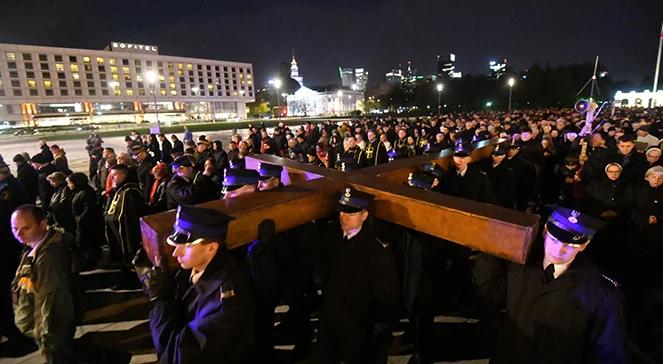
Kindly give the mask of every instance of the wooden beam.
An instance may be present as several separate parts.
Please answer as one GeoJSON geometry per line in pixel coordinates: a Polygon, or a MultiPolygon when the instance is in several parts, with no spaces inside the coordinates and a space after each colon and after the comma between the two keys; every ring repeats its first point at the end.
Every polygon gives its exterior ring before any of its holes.
{"type": "MultiPolygon", "coordinates": [[[[257,227],[260,222],[266,219],[274,219],[277,232],[285,231],[319,218],[327,217],[335,208],[338,195],[344,185],[327,178],[319,178],[308,183],[293,185],[286,188],[247,195],[228,200],[217,200],[197,205],[201,207],[216,209],[236,218],[229,223],[226,243],[230,249],[249,243],[257,238],[257,227]]],[[[162,213],[141,217],[141,225],[143,244],[151,260],[159,254],[169,254],[173,250],[164,242],[172,230],[175,219],[175,210],[170,210],[162,213]]]]}
{"type": "Polygon", "coordinates": [[[373,212],[375,217],[437,237],[444,239],[521,264],[525,263],[538,229],[539,220],[537,216],[496,206],[406,186],[389,183],[378,179],[363,176],[352,179],[352,185],[359,190],[377,196],[373,212]]]}

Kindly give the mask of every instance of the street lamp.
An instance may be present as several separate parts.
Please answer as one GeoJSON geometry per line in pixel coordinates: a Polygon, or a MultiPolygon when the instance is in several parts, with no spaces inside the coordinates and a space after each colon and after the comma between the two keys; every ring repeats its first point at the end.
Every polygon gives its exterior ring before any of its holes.
{"type": "Polygon", "coordinates": [[[157,124],[157,128],[160,133],[160,124],[158,107],[157,102],[156,88],[156,84],[158,80],[158,76],[156,72],[154,70],[150,70],[145,73],[145,78],[147,82],[151,85],[151,90],[153,94],[154,100],[154,105],[156,114],[157,124]]]}
{"type": "Polygon", "coordinates": [[[443,84],[439,83],[436,85],[436,89],[438,93],[438,103],[437,107],[438,115],[439,117],[441,110],[441,93],[443,89],[443,84]]]}
{"type": "Polygon", "coordinates": [[[512,89],[515,83],[515,79],[510,77],[507,83],[509,87],[508,109],[509,114],[511,112],[512,100],[512,89]]]}

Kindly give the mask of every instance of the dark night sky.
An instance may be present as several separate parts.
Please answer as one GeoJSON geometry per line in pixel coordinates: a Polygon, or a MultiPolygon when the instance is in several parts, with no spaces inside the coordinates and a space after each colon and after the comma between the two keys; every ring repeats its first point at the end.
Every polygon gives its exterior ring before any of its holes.
{"type": "Polygon", "coordinates": [[[337,65],[368,68],[370,82],[374,83],[392,67],[410,60],[422,73],[433,73],[436,55],[454,52],[457,57],[457,69],[465,73],[486,73],[488,61],[506,57],[516,69],[526,68],[536,61],[553,65],[592,61],[598,54],[614,78],[637,82],[653,75],[660,24],[663,19],[663,0],[540,0],[536,1],[510,0],[479,1],[471,0],[367,0],[363,1],[333,0],[312,1],[300,0],[227,1],[219,0],[113,0],[3,0],[0,6],[0,42],[101,49],[111,40],[159,45],[161,54],[252,62],[259,82],[274,75],[280,61],[288,60],[294,47],[306,85],[338,83],[337,65]]]}

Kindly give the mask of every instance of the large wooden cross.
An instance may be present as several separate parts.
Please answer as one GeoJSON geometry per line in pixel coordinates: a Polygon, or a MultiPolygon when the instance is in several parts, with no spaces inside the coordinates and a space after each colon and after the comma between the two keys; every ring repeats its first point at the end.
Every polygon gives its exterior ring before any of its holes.
{"type": "MultiPolygon", "coordinates": [[[[332,216],[335,212],[337,200],[347,185],[376,196],[373,212],[375,217],[440,238],[444,239],[521,264],[525,262],[538,229],[538,216],[492,205],[418,189],[404,184],[409,174],[427,162],[437,162],[444,170],[450,166],[453,151],[448,149],[436,154],[429,154],[408,159],[400,159],[384,164],[344,173],[333,169],[323,168],[269,155],[254,155],[246,157],[246,168],[257,169],[261,161],[284,166],[282,180],[284,188],[242,196],[229,200],[215,200],[198,206],[217,209],[236,218],[228,226],[227,245],[232,248],[246,244],[257,238],[257,225],[265,219],[274,219],[277,232],[281,232],[320,218],[332,216]]],[[[164,241],[172,229],[176,213],[172,211],[142,217],[141,226],[144,246],[148,252],[148,256],[153,257],[159,252],[168,254],[170,250],[164,241]]],[[[497,144],[504,140],[495,139],[477,143],[472,153],[473,161],[487,158],[497,144]]]]}

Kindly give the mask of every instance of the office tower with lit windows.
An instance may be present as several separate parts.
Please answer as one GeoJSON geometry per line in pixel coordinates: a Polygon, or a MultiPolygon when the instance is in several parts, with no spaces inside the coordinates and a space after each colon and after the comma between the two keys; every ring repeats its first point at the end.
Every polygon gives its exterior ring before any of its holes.
{"type": "Polygon", "coordinates": [[[208,119],[244,118],[246,114],[246,103],[254,101],[253,69],[250,63],[160,55],[158,47],[151,45],[112,42],[103,50],[93,50],[9,44],[0,44],[0,121],[9,121],[17,124],[42,125],[117,122],[124,121],[137,122],[156,121],[157,110],[161,122],[180,121],[193,118],[208,119]]]}

